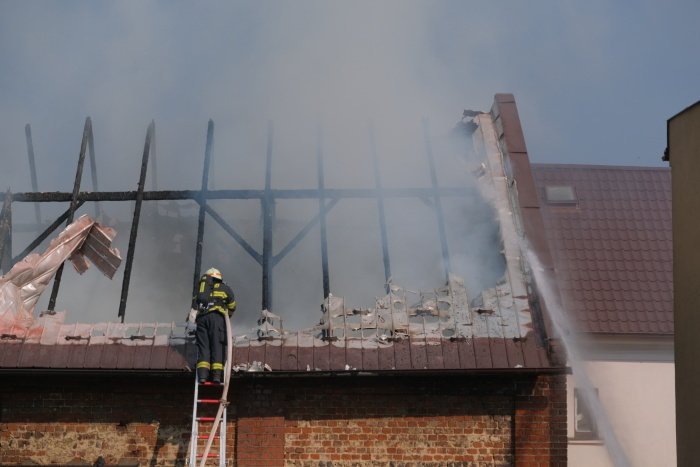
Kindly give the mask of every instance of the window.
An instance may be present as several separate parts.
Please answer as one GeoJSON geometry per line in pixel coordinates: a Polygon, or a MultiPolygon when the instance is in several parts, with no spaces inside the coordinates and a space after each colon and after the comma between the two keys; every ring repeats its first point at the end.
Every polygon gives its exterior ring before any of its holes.
{"type": "Polygon", "coordinates": [[[596,422],[589,407],[589,402],[593,397],[596,401],[598,397],[598,389],[588,389],[574,388],[574,439],[585,440],[589,440],[598,439],[596,422]]]}
{"type": "Polygon", "coordinates": [[[553,204],[577,204],[577,197],[573,186],[565,185],[555,186],[545,186],[545,198],[548,203],[553,204]]]}

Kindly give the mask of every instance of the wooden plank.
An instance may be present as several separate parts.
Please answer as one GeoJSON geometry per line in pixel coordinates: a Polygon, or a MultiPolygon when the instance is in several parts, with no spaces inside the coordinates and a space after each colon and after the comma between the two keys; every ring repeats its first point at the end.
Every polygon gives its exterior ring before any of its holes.
{"type": "Polygon", "coordinates": [[[491,351],[489,343],[489,338],[479,337],[473,339],[476,363],[476,368],[493,368],[493,364],[491,358],[491,351]]]}
{"type": "Polygon", "coordinates": [[[433,339],[431,340],[427,340],[426,347],[427,363],[427,367],[431,369],[444,369],[445,367],[443,355],[443,346],[441,340],[433,339]]]}
{"type": "Polygon", "coordinates": [[[445,369],[457,369],[461,368],[460,364],[459,351],[459,344],[457,341],[453,341],[449,339],[443,339],[442,342],[443,364],[445,369]]]}
{"type": "Polygon", "coordinates": [[[395,342],[394,345],[395,369],[400,370],[407,370],[412,368],[411,359],[411,355],[409,339],[402,339],[395,342]]]}

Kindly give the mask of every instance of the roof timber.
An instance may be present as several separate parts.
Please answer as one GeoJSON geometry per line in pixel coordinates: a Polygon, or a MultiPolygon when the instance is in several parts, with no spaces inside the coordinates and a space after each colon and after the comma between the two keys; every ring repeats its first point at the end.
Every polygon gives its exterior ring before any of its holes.
{"type": "MultiPolygon", "coordinates": [[[[141,205],[144,201],[177,200],[191,200],[199,203],[198,235],[195,254],[194,279],[198,279],[204,245],[203,230],[207,213],[262,267],[262,309],[272,309],[272,270],[317,224],[321,230],[321,240],[324,299],[330,295],[329,261],[326,234],[326,215],[342,199],[376,199],[380,226],[384,230],[381,237],[385,274],[388,284],[391,272],[383,201],[388,198],[410,198],[433,199],[445,273],[448,278],[450,270],[443,215],[440,201],[440,197],[466,197],[472,195],[472,190],[460,187],[440,187],[436,176],[427,119],[423,123],[423,136],[425,140],[425,151],[431,171],[431,187],[383,188],[378,171],[378,157],[374,140],[374,131],[371,127],[368,135],[375,174],[375,187],[334,189],[324,186],[322,129],[318,128],[317,149],[318,184],[316,188],[300,189],[276,189],[272,187],[272,171],[274,135],[272,122],[268,124],[265,188],[240,190],[234,189],[209,190],[209,173],[213,160],[214,122],[209,120],[201,188],[197,190],[145,190],[145,179],[150,159],[151,169],[155,171],[155,158],[148,158],[155,153],[155,128],[152,122],[148,129],[142,159],[142,166],[137,191],[100,191],[97,187],[97,180],[92,122],[88,116],[85,122],[73,192],[39,192],[8,193],[1,195],[3,202],[70,202],[70,208],[49,226],[17,256],[12,257],[11,247],[3,249],[3,257],[11,258],[12,263],[19,261],[45,240],[64,221],[71,221],[76,210],[86,202],[136,201],[125,268],[118,316],[124,321],[141,205]],[[257,251],[207,203],[211,200],[247,200],[260,200],[263,223],[263,243],[262,252],[257,251]],[[318,213],[275,255],[272,248],[275,228],[275,203],[281,199],[318,199],[318,213]],[[90,157],[93,191],[81,191],[82,170],[86,154],[90,157]]],[[[25,127],[32,180],[32,188],[37,190],[31,127],[25,127]]],[[[49,309],[54,308],[61,278],[60,272],[54,283],[49,309]]],[[[154,188],[157,176],[152,172],[154,188]]],[[[97,204],[96,211],[98,218],[101,211],[97,204]]]]}

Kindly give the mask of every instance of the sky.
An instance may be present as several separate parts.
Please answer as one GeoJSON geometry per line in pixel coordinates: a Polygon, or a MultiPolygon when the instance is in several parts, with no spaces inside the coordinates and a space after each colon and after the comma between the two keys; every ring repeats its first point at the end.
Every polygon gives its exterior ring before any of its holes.
{"type": "MultiPolygon", "coordinates": [[[[147,124],[157,122],[158,189],[199,187],[207,124],[210,117],[216,124],[214,166],[210,188],[262,188],[268,124],[274,124],[275,166],[272,185],[289,189],[315,185],[315,146],[320,130],[327,160],[327,187],[372,187],[367,128],[374,125],[386,186],[426,185],[421,120],[427,118],[437,148],[466,109],[489,111],[495,93],[514,93],[532,162],[550,163],[663,166],[667,119],[700,98],[699,22],[700,3],[690,0],[621,2],[609,1],[437,1],[323,2],[319,1],[171,2],[0,1],[0,188],[17,192],[31,190],[24,126],[31,123],[41,191],[71,191],[84,120],[90,115],[94,127],[98,178],[102,190],[135,190],[147,124]]],[[[142,224],[131,295],[138,316],[166,302],[175,320],[184,315],[192,274],[191,238],[196,225],[178,233],[150,216],[142,224]],[[163,266],[159,228],[166,229],[181,257],[163,266]],[[137,287],[157,279],[161,285],[137,287]]],[[[384,276],[375,261],[381,250],[374,237],[365,239],[355,231],[377,220],[372,207],[357,201],[335,210],[330,243],[334,282],[341,293],[358,296],[360,290],[380,295],[384,276]],[[363,265],[356,274],[339,266],[352,258],[363,265]]],[[[417,263],[430,272],[421,277],[439,277],[440,265],[426,252],[436,244],[430,232],[427,250],[419,241],[432,212],[426,204],[394,206],[391,224],[397,231],[392,244],[414,255],[395,255],[401,278],[413,287],[432,285],[414,272],[417,263]]],[[[220,232],[209,226],[203,266],[224,262],[225,276],[238,285],[244,309],[254,309],[259,301],[259,269],[220,232]]],[[[276,302],[296,303],[296,296],[318,295],[320,268],[315,266],[308,282],[298,278],[298,264],[319,263],[318,233],[312,233],[280,268],[276,302]]],[[[461,244],[491,243],[489,222],[460,223],[458,214],[489,212],[478,204],[455,206],[451,218],[456,254],[472,264],[479,255],[461,244]]],[[[118,296],[119,286],[93,275],[82,281],[97,291],[87,300],[78,290],[62,292],[66,308],[96,309],[118,296]]],[[[259,243],[259,209],[253,202],[237,201],[217,206],[255,245],[259,243]]],[[[289,202],[279,204],[280,236],[290,238],[318,207],[289,202]]],[[[447,149],[437,152],[445,185],[470,183],[454,179],[455,169],[465,164],[447,149]]],[[[129,221],[132,209],[127,205],[108,207],[112,220],[129,221]]],[[[15,206],[15,222],[32,222],[33,206],[15,206]]],[[[42,206],[43,221],[51,222],[66,206],[42,206]]],[[[183,216],[196,215],[195,206],[181,203],[169,207],[183,216]]],[[[125,256],[129,225],[121,228],[116,242],[125,256]]],[[[31,240],[33,232],[17,233],[15,251],[31,240]]],[[[459,273],[474,277],[473,266],[465,266],[459,273]]],[[[170,318],[156,312],[153,319],[170,318]]],[[[303,299],[295,306],[310,307],[303,299]]]]}

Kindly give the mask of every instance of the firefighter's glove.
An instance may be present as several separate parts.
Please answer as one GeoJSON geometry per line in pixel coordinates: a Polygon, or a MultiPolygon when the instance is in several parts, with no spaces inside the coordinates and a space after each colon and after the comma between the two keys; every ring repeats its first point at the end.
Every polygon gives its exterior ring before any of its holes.
{"type": "Polygon", "coordinates": [[[196,318],[198,313],[197,309],[193,308],[190,309],[192,310],[190,310],[186,320],[187,323],[195,324],[196,322],[196,318]]]}
{"type": "Polygon", "coordinates": [[[197,327],[196,323],[197,311],[195,308],[191,308],[186,320],[185,326],[186,334],[191,335],[195,333],[197,327]]]}

